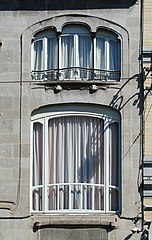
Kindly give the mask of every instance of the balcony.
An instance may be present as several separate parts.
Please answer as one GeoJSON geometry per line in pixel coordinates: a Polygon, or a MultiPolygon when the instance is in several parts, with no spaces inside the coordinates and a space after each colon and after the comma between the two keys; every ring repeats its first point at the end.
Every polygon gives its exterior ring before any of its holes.
{"type": "Polygon", "coordinates": [[[35,81],[42,82],[42,81],[52,82],[63,81],[61,82],[68,81],[87,81],[85,82],[93,81],[102,82],[100,83],[115,81],[113,82],[118,82],[120,79],[120,71],[106,70],[92,69],[76,67],[68,67],[70,68],[55,69],[40,71],[33,71],[31,72],[32,80],[35,81]]]}

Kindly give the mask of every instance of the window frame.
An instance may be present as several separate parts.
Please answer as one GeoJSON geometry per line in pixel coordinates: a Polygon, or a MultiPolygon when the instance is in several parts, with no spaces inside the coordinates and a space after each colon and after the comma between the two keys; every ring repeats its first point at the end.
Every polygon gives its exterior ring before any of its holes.
{"type": "MultiPolygon", "coordinates": [[[[57,74],[58,70],[58,53],[59,49],[57,35],[54,29],[47,29],[40,32],[35,35],[34,40],[32,43],[31,50],[31,68],[32,72],[40,72],[40,78],[43,78],[42,81],[48,79],[48,71],[55,71],[55,75],[57,74]],[[56,57],[55,64],[55,68],[48,68],[48,42],[50,38],[55,39],[56,43],[55,47],[56,57]],[[34,63],[35,65],[34,56],[34,46],[37,41],[42,41],[42,65],[41,70],[35,70],[34,63]]],[[[35,80],[37,80],[36,78],[35,80]]],[[[56,80],[56,77],[55,78],[56,80]]]]}
{"type": "MultiPolygon", "coordinates": [[[[118,36],[119,35],[117,35],[111,31],[102,29],[98,29],[96,33],[96,37],[94,39],[94,65],[95,75],[97,70],[98,73],[99,69],[102,71],[100,72],[105,71],[104,75],[105,75],[106,80],[109,82],[114,80],[111,76],[110,74],[113,72],[119,72],[121,69],[121,47],[120,40],[118,36]],[[99,38],[104,40],[105,58],[104,62],[105,68],[101,68],[97,67],[97,39],[99,38]],[[110,41],[117,43],[118,60],[117,61],[118,69],[114,69],[114,70],[110,68],[110,48],[111,46],[110,41]]],[[[116,81],[118,81],[117,79],[116,81]]]]}
{"type": "Polygon", "coordinates": [[[108,114],[102,113],[102,106],[101,108],[101,113],[94,112],[88,111],[71,111],[73,110],[67,111],[59,111],[52,112],[52,111],[32,116],[31,121],[31,163],[30,192],[30,211],[33,213],[44,213],[48,214],[52,213],[54,214],[63,212],[68,213],[113,213],[120,212],[121,204],[120,198],[121,192],[121,175],[120,152],[120,118],[117,114],[116,118],[109,116],[108,114]],[[104,189],[104,210],[100,210],[76,209],[66,210],[68,209],[60,210],[48,210],[46,206],[47,206],[46,198],[47,194],[47,185],[48,187],[47,179],[48,159],[45,155],[49,156],[48,155],[48,145],[47,141],[48,137],[48,125],[49,119],[52,119],[56,117],[62,117],[65,116],[86,116],[100,118],[104,120],[105,121],[106,120],[104,127],[106,129],[105,134],[104,132],[106,144],[104,143],[104,157],[104,181],[103,185],[104,189]],[[32,196],[33,188],[36,188],[36,186],[32,186],[33,166],[33,127],[35,122],[39,122],[39,123],[43,124],[44,128],[43,141],[43,150],[44,148],[43,155],[43,173],[42,194],[42,198],[44,201],[42,203],[42,211],[37,210],[39,211],[33,210],[32,204],[33,206],[32,196]],[[110,156],[108,156],[109,138],[109,128],[107,128],[107,124],[109,125],[112,123],[117,123],[118,125],[118,132],[119,136],[118,143],[118,186],[116,186],[110,185],[109,174],[110,167],[109,166],[109,162],[110,156]],[[110,199],[110,195],[109,190],[111,189],[116,189],[118,194],[118,210],[116,211],[110,211],[109,201],[110,199]]]}
{"type": "MultiPolygon", "coordinates": [[[[92,41],[90,41],[91,50],[90,52],[90,56],[89,56],[91,60],[90,64],[91,66],[87,67],[83,66],[79,66],[81,65],[80,61],[79,50],[79,39],[81,36],[86,37],[88,37],[89,40],[91,40],[91,35],[86,33],[62,33],[59,38],[59,56],[62,56],[62,43],[61,43],[63,38],[67,36],[73,36],[73,67],[71,63],[71,66],[69,68],[73,68],[72,67],[75,69],[74,72],[74,79],[81,79],[80,74],[80,69],[86,68],[87,69],[92,69],[93,67],[92,65],[93,51],[92,41]]],[[[67,66],[62,67],[63,62],[62,57],[59,57],[59,71],[63,69],[65,69],[69,67],[67,66]]],[[[83,80],[85,78],[84,76],[83,80]]],[[[62,80],[62,77],[61,78],[62,80]]]]}
{"type": "MultiPolygon", "coordinates": [[[[112,32],[112,30],[105,30],[104,28],[100,28],[95,32],[93,37],[90,29],[82,24],[72,23],[74,24],[66,24],[60,33],[54,32],[54,38],[56,38],[56,42],[57,46],[56,54],[57,58],[56,63],[56,69],[47,69],[47,59],[46,53],[42,54],[45,56],[43,60],[45,65],[46,69],[39,71],[40,72],[44,72],[43,78],[41,75],[38,77],[34,77],[35,75],[38,76],[38,72],[34,70],[34,56],[31,57],[32,61],[32,76],[33,80],[38,80],[40,81],[47,80],[49,81],[49,78],[45,77],[51,70],[53,78],[50,81],[62,80],[62,82],[72,80],[83,81],[81,80],[89,81],[93,80],[99,82],[119,82],[121,73],[121,58],[122,60],[121,51],[121,43],[117,33],[112,32]],[[70,64],[70,66],[63,66],[62,47],[62,39],[67,36],[73,36],[73,64],[70,64]],[[90,46],[91,46],[89,54],[89,63],[87,67],[83,66],[80,66],[79,45],[79,40],[80,36],[88,37],[90,40],[90,46]],[[97,68],[97,41],[98,37],[104,39],[105,51],[105,69],[97,68]],[[111,40],[117,43],[118,62],[117,60],[118,69],[110,69],[110,40],[111,40]],[[69,77],[66,77],[66,72],[68,73],[69,77]],[[67,28],[69,30],[63,30],[67,28]],[[53,75],[53,71],[56,73],[53,75]],[[80,74],[81,71],[84,74],[80,74]],[[72,74],[69,72],[73,71],[72,74]],[[74,33],[74,31],[75,27],[76,29],[74,33]],[[79,30],[78,32],[77,27],[79,30]]],[[[42,39],[44,47],[44,51],[47,52],[47,39],[52,37],[53,39],[53,35],[47,35],[48,30],[43,30],[42,32],[38,33],[38,37],[36,37],[32,47],[33,50],[34,43],[38,39],[42,39]],[[44,37],[42,35],[44,31],[44,37]],[[45,32],[46,31],[46,35],[45,32]]],[[[31,52],[33,56],[33,51],[31,51],[31,52]]]]}

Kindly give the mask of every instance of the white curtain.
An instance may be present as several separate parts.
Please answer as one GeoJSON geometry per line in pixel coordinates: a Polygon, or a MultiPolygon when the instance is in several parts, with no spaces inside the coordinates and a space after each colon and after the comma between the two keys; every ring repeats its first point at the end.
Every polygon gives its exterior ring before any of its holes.
{"type": "Polygon", "coordinates": [[[47,61],[46,59],[47,63],[47,69],[49,70],[53,69],[57,69],[57,61],[58,63],[57,56],[58,58],[57,49],[57,41],[56,37],[51,37],[47,39],[47,57],[46,55],[47,61]]]}
{"type": "Polygon", "coordinates": [[[99,37],[97,37],[96,40],[96,64],[95,68],[102,70],[105,70],[106,68],[106,55],[105,42],[105,38],[99,37]]]}
{"type": "Polygon", "coordinates": [[[114,70],[116,71],[120,70],[119,57],[120,53],[119,50],[119,46],[118,42],[113,40],[109,40],[109,58],[110,64],[109,62],[110,67],[109,68],[110,70],[114,70]]]}
{"type": "Polygon", "coordinates": [[[92,196],[92,188],[89,186],[83,187],[78,183],[89,183],[96,184],[94,183],[104,184],[104,172],[103,149],[103,120],[91,117],[75,116],[69,116],[65,117],[55,118],[49,121],[49,168],[48,166],[49,183],[52,184],[61,183],[59,189],[56,187],[50,187],[49,198],[49,210],[64,209],[92,209],[92,205],[94,201],[94,208],[101,210],[103,207],[103,188],[96,187],[94,196],[92,196]],[[61,185],[66,183],[68,184],[66,186],[61,185]],[[69,192],[69,187],[71,189],[69,192]]]}
{"type": "Polygon", "coordinates": [[[42,185],[43,164],[43,125],[40,123],[34,123],[33,128],[33,184],[32,182],[33,187],[36,186],[37,186],[33,192],[33,209],[38,211],[42,210],[42,187],[39,186],[42,185]]]}
{"type": "Polygon", "coordinates": [[[34,63],[33,70],[35,71],[39,71],[44,70],[44,66],[43,51],[43,42],[42,40],[38,40],[34,42],[33,51],[33,59],[34,57],[33,62],[34,63]]]}
{"type": "Polygon", "coordinates": [[[80,68],[88,68],[88,72],[87,69],[85,70],[81,69],[80,72],[80,77],[83,78],[87,78],[91,77],[91,72],[89,72],[89,69],[93,68],[92,67],[92,56],[91,52],[92,54],[91,48],[92,48],[91,44],[92,46],[91,38],[89,36],[85,36],[82,35],[78,36],[79,40],[78,42],[79,50],[79,54],[78,58],[79,62],[78,65],[80,68]]]}
{"type": "Polygon", "coordinates": [[[85,36],[77,34],[73,35],[61,36],[61,55],[62,59],[61,64],[61,68],[65,68],[76,67],[76,69],[72,68],[74,69],[65,70],[65,73],[64,78],[71,78],[69,79],[76,78],[88,78],[90,73],[89,72],[89,71],[81,69],[82,68],[86,68],[90,69],[92,65],[92,56],[91,43],[91,39],[89,36],[85,36]]]}
{"type": "MultiPolygon", "coordinates": [[[[119,185],[119,161],[118,156],[119,156],[118,152],[119,150],[118,148],[119,144],[118,135],[119,137],[118,130],[118,123],[111,123],[109,127],[109,137],[110,141],[109,146],[109,183],[110,185],[118,187],[119,185]]],[[[117,190],[113,188],[109,188],[109,203],[110,209],[111,211],[115,211],[118,210],[119,203],[118,196],[118,192],[117,190]]]]}
{"type": "MultiPolygon", "coordinates": [[[[74,36],[72,35],[69,35],[65,36],[61,36],[61,53],[60,57],[62,58],[61,63],[61,69],[63,68],[67,68],[74,67],[74,36]]],[[[61,71],[63,78],[70,79],[74,77],[73,75],[74,75],[73,73],[73,69],[69,69],[61,71]]]]}
{"type": "Polygon", "coordinates": [[[115,40],[113,40],[109,38],[97,37],[96,40],[96,67],[97,69],[106,70],[113,70],[115,71],[120,70],[120,52],[119,43],[115,40]]]}

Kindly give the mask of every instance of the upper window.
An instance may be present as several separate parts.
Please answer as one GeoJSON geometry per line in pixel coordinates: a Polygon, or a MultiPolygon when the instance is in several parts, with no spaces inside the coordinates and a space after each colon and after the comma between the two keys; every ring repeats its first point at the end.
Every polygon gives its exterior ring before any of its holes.
{"type": "Polygon", "coordinates": [[[111,33],[107,31],[103,31],[99,30],[96,34],[95,44],[95,68],[96,68],[99,75],[102,74],[104,74],[105,80],[118,80],[119,78],[120,62],[120,42],[118,41],[118,37],[114,34],[111,33]]]}
{"type": "Polygon", "coordinates": [[[61,36],[60,37],[60,41],[59,45],[60,49],[59,51],[60,55],[60,60],[59,65],[61,78],[64,79],[83,79],[91,77],[90,75],[89,77],[89,72],[92,68],[92,43],[90,33],[88,29],[80,27],[75,26],[71,27],[72,26],[68,27],[65,27],[61,36]]]}
{"type": "Polygon", "coordinates": [[[54,29],[43,31],[35,35],[34,43],[33,41],[32,46],[32,76],[34,80],[94,80],[105,81],[109,80],[118,81],[120,78],[120,42],[117,35],[111,32],[100,29],[93,36],[87,27],[79,25],[66,25],[63,29],[61,34],[57,34],[54,29]]]}
{"type": "Polygon", "coordinates": [[[100,211],[105,213],[110,212],[116,212],[120,210],[120,135],[119,116],[115,111],[111,113],[109,109],[103,108],[98,108],[90,106],[88,111],[86,111],[87,107],[71,108],[64,106],[64,108],[49,112],[48,108],[43,114],[33,116],[32,125],[32,171],[31,194],[31,207],[32,211],[52,212],[66,211],[71,212],[88,212],[100,211]]]}
{"type": "Polygon", "coordinates": [[[55,31],[51,30],[46,30],[48,31],[42,31],[41,33],[37,34],[34,43],[33,41],[32,56],[32,70],[34,70],[35,74],[34,76],[35,80],[39,80],[52,79],[58,67],[58,47],[56,35],[55,31]]]}

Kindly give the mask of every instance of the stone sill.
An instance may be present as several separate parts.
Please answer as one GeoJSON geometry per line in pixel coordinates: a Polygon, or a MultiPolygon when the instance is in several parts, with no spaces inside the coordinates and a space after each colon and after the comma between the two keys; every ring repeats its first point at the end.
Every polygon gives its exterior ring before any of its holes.
{"type": "Polygon", "coordinates": [[[34,223],[33,228],[34,231],[38,231],[37,230],[48,226],[49,227],[72,227],[70,226],[79,228],[84,227],[102,227],[106,228],[111,229],[117,228],[117,217],[114,213],[114,215],[102,214],[64,214],[50,215],[38,214],[34,214],[32,218],[33,218],[34,223]]]}

